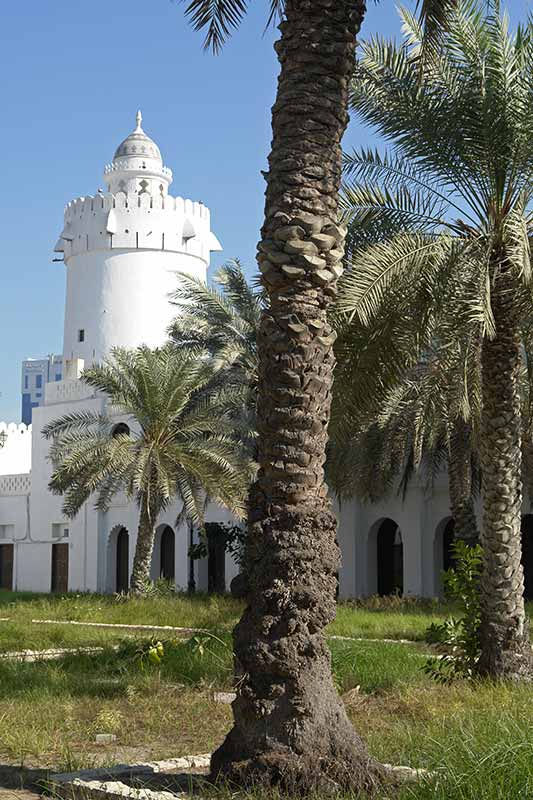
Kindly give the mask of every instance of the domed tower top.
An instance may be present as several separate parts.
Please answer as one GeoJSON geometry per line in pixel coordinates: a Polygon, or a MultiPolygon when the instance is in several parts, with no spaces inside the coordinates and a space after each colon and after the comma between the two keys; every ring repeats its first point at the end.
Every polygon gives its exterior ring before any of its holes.
{"type": "Polygon", "coordinates": [[[142,113],[138,111],[136,117],[136,128],[117,148],[112,162],[105,167],[104,179],[110,192],[114,194],[120,192],[141,194],[146,193],[152,196],[166,196],[172,179],[172,173],[170,169],[164,166],[159,148],[155,142],[146,134],[141,126],[142,120],[142,113]]]}

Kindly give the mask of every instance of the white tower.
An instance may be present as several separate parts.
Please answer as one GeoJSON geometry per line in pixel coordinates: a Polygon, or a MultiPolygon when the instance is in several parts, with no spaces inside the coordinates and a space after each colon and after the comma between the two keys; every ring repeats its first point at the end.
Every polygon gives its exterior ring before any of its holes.
{"type": "Polygon", "coordinates": [[[138,111],[136,128],[117,148],[112,163],[105,167],[104,178],[109,192],[72,200],[65,208],[64,228],[54,250],[64,254],[67,277],[64,335],[64,360],[82,359],[85,365],[100,361],[116,346],[132,348],[144,343],[153,347],[165,342],[167,329],[177,310],[169,304],[169,296],[177,287],[176,272],[185,272],[205,280],[211,251],[221,251],[220,244],[210,229],[210,210],[201,203],[170,196],[167,189],[172,181],[172,171],[165,167],[158,147],[141,128],[142,116],[138,111]]]}

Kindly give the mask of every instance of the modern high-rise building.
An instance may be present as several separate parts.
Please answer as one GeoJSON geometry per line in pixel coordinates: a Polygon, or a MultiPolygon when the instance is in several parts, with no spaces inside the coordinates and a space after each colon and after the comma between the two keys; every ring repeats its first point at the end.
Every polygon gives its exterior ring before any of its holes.
{"type": "Polygon", "coordinates": [[[50,382],[61,381],[63,373],[63,357],[52,354],[45,358],[39,359],[28,358],[22,362],[22,370],[21,389],[22,395],[21,418],[22,422],[27,425],[32,423],[32,409],[44,405],[44,388],[46,383],[50,382]]]}

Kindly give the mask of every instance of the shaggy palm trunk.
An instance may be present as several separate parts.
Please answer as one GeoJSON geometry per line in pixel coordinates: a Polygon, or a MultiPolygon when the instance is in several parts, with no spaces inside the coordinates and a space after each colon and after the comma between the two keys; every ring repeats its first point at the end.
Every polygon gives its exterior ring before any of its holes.
{"type": "Polygon", "coordinates": [[[326,315],[342,268],[343,234],[337,225],[338,193],[341,175],[341,139],[348,119],[346,110],[349,83],[353,70],[355,38],[365,10],[363,0],[287,0],[277,50],[281,66],[277,99],[272,111],[273,141],[267,178],[266,209],[258,260],[270,302],[259,329],[258,478],[251,492],[247,562],[248,605],[233,635],[240,680],[234,705],[234,727],[212,758],[212,772],[240,784],[276,785],[294,793],[333,792],[340,787],[357,790],[372,785],[379,771],[350,723],[332,682],[330,656],[323,629],[335,616],[335,592],[339,553],[335,539],[336,523],[323,477],[334,363],[333,332],[326,315]]]}
{"type": "Polygon", "coordinates": [[[500,268],[493,287],[492,304],[497,335],[491,340],[485,339],[482,352],[482,465],[484,511],[481,541],[483,548],[481,651],[479,671],[491,677],[517,679],[530,677],[532,673],[532,655],[523,597],[523,571],[521,563],[521,517],[522,495],[521,464],[521,428],[519,383],[520,361],[520,339],[511,278],[502,259],[496,266],[500,268]]]}
{"type": "Polygon", "coordinates": [[[130,583],[130,593],[137,595],[141,595],[145,594],[151,579],[151,566],[155,535],[155,525],[157,515],[144,498],[141,504],[136,546],[130,583]]]}
{"type": "Polygon", "coordinates": [[[471,433],[468,425],[463,419],[459,418],[454,423],[450,436],[448,467],[450,503],[451,511],[454,522],[454,533],[455,539],[461,540],[470,546],[478,544],[478,533],[472,489],[471,440],[471,433]]]}

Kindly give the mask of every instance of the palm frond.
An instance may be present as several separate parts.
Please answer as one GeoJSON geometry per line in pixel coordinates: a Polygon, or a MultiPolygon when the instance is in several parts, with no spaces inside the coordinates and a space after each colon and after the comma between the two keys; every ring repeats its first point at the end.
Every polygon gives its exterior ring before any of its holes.
{"type": "MultiPolygon", "coordinates": [[[[189,0],[185,13],[196,31],[206,30],[204,45],[204,49],[212,49],[214,53],[218,53],[231,33],[239,26],[247,11],[248,5],[247,0],[189,0]]],[[[181,0],[182,3],[188,0],[181,0]]]]}

